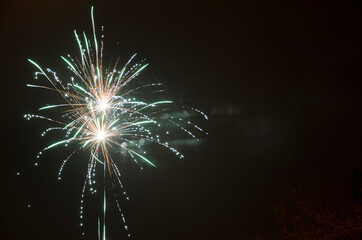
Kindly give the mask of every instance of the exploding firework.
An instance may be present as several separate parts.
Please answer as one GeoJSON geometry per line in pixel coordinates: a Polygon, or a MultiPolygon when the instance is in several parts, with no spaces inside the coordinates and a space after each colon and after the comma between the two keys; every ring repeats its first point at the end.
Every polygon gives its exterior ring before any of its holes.
{"type": "MultiPolygon", "coordinates": [[[[56,73],[49,69],[45,70],[32,60],[28,60],[39,70],[35,74],[35,78],[41,77],[46,79],[47,84],[28,84],[27,87],[39,88],[55,92],[61,96],[61,102],[54,105],[49,105],[39,108],[40,111],[51,111],[57,108],[58,117],[48,117],[43,115],[25,114],[26,119],[37,118],[52,122],[56,125],[46,129],[42,134],[43,137],[49,131],[63,131],[65,137],[61,140],[51,144],[38,153],[37,159],[45,151],[63,145],[73,149],[63,162],[58,173],[59,181],[64,166],[70,158],[74,156],[76,152],[85,151],[89,152],[89,158],[88,169],[82,192],[80,218],[83,219],[83,200],[87,186],[93,194],[96,190],[94,184],[96,166],[102,166],[104,175],[103,194],[103,219],[98,221],[103,223],[103,229],[97,232],[102,232],[102,238],[106,239],[105,223],[106,199],[107,193],[105,179],[105,174],[122,188],[119,159],[124,156],[111,156],[110,149],[118,149],[128,154],[127,158],[132,159],[141,169],[143,163],[156,168],[155,162],[151,161],[141,147],[146,142],[159,145],[171,151],[179,158],[185,157],[176,148],[160,137],[161,133],[167,134],[173,130],[183,132],[195,139],[198,139],[192,129],[203,134],[207,134],[200,127],[172,114],[175,110],[173,101],[157,99],[157,101],[145,102],[134,97],[137,92],[144,92],[150,89],[157,95],[158,91],[153,89],[162,87],[162,83],[152,83],[130,88],[129,83],[139,75],[149,64],[140,63],[132,64],[136,55],[132,56],[123,67],[119,69],[119,59],[110,67],[104,67],[103,60],[103,40],[98,42],[96,32],[92,7],[91,14],[93,32],[91,41],[84,32],[81,37],[74,31],[75,37],[79,46],[80,58],[62,57],[68,68],[74,74],[68,81],[64,81],[57,77],[56,73]]],[[[190,110],[202,115],[207,120],[206,115],[198,109],[182,107],[183,111],[190,110]]],[[[122,212],[116,199],[117,205],[127,231],[127,226],[122,212]]]]}

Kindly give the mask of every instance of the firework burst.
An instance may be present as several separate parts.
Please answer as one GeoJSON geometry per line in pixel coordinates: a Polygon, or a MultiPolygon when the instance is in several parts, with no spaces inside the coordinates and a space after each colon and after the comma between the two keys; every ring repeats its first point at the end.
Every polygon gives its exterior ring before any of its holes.
{"type": "MultiPolygon", "coordinates": [[[[63,131],[65,137],[61,140],[49,145],[39,152],[37,159],[45,151],[61,145],[74,147],[72,151],[63,162],[59,171],[59,181],[64,166],[70,158],[80,151],[88,151],[90,154],[87,173],[82,192],[80,217],[83,218],[83,200],[87,186],[93,193],[97,191],[94,187],[95,170],[98,165],[103,165],[105,182],[105,174],[122,188],[121,175],[119,169],[120,162],[116,160],[121,156],[111,158],[110,149],[120,149],[142,168],[142,162],[156,168],[155,163],[147,158],[146,152],[141,151],[141,145],[147,142],[159,145],[171,151],[179,158],[185,157],[178,150],[166,141],[161,141],[160,132],[169,134],[170,129],[174,128],[187,134],[193,138],[198,139],[191,129],[207,135],[200,127],[179,117],[173,117],[174,107],[173,101],[167,100],[161,100],[149,102],[137,99],[133,93],[161,87],[162,83],[152,83],[133,88],[129,88],[129,83],[139,75],[148,65],[143,63],[132,63],[136,55],[132,56],[126,64],[119,69],[119,59],[110,67],[104,67],[103,60],[103,41],[98,42],[96,33],[92,7],[91,14],[93,32],[91,41],[83,31],[81,37],[74,31],[75,37],[79,46],[80,58],[62,57],[68,68],[74,74],[68,81],[64,81],[57,77],[56,73],[49,69],[45,70],[32,60],[28,61],[39,70],[35,74],[36,78],[41,77],[47,79],[47,84],[28,84],[27,87],[39,88],[55,92],[61,96],[61,104],[49,105],[39,108],[40,111],[50,111],[58,108],[59,117],[51,118],[43,115],[25,114],[26,119],[37,118],[49,121],[57,125],[44,130],[42,137],[49,131],[63,131]]],[[[103,220],[99,221],[103,223],[102,238],[106,239],[105,223],[106,199],[106,186],[104,182],[103,197],[103,220]]],[[[207,119],[206,115],[197,109],[183,107],[183,110],[189,110],[200,114],[207,119]]],[[[117,204],[127,231],[124,217],[117,200],[117,204]]]]}

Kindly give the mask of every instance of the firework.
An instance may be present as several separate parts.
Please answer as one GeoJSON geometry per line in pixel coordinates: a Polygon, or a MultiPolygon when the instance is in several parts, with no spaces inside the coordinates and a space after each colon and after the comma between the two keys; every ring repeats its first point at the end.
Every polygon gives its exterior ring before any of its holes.
{"type": "MultiPolygon", "coordinates": [[[[105,222],[106,200],[107,193],[105,179],[105,174],[122,188],[121,175],[119,169],[121,155],[111,156],[110,149],[118,149],[128,154],[128,158],[132,159],[142,169],[142,163],[155,167],[155,163],[149,159],[145,152],[141,150],[141,146],[146,142],[159,145],[171,151],[179,158],[185,157],[176,148],[160,137],[161,133],[169,134],[170,127],[178,129],[193,138],[197,139],[195,131],[206,134],[200,127],[179,117],[171,116],[175,104],[170,100],[160,100],[149,102],[134,97],[136,92],[162,87],[162,83],[153,83],[130,88],[129,83],[139,75],[148,65],[143,63],[132,63],[136,55],[132,56],[124,66],[120,68],[118,59],[112,67],[104,67],[103,60],[103,39],[99,43],[97,39],[92,6],[91,14],[93,32],[90,40],[84,32],[81,36],[74,32],[79,48],[80,53],[79,58],[62,57],[68,68],[73,73],[69,81],[64,81],[57,77],[56,73],[49,69],[45,70],[32,60],[28,61],[39,70],[35,74],[35,78],[41,77],[47,80],[47,84],[28,84],[27,87],[39,88],[55,92],[61,97],[61,103],[41,107],[38,111],[51,111],[55,109],[59,116],[52,118],[44,115],[26,114],[26,119],[37,118],[52,122],[56,125],[47,129],[42,133],[42,137],[50,131],[59,131],[64,132],[64,138],[46,147],[38,154],[37,159],[45,151],[62,145],[72,147],[72,151],[63,162],[58,173],[59,181],[65,164],[79,151],[89,151],[89,158],[88,169],[82,192],[80,218],[83,219],[83,200],[87,186],[93,194],[97,191],[94,187],[96,167],[100,165],[103,167],[104,180],[103,189],[103,219],[98,221],[103,223],[102,238],[106,240],[105,222]]],[[[207,119],[206,115],[198,109],[183,107],[183,110],[190,110],[202,115],[207,119]]],[[[124,216],[116,199],[117,204],[127,231],[124,216]]],[[[159,91],[151,90],[157,94],[159,91]]]]}

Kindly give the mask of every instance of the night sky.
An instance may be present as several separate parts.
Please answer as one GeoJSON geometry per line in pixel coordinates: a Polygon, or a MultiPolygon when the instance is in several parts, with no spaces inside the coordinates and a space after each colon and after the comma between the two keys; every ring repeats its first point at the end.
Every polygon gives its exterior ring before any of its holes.
{"type": "MultiPolygon", "coordinates": [[[[362,30],[362,5],[360,1],[301,1],[297,3],[269,1],[36,1],[6,1],[1,3],[1,70],[2,136],[1,167],[2,191],[1,238],[14,239],[81,239],[81,230],[79,226],[79,204],[87,157],[69,165],[64,170],[64,181],[57,182],[57,173],[64,156],[58,149],[44,155],[38,168],[33,165],[37,152],[54,140],[41,138],[40,134],[45,127],[40,120],[27,121],[22,117],[26,113],[36,113],[36,109],[53,99],[51,94],[27,88],[26,83],[34,83],[33,74],[35,69],[26,59],[31,58],[42,66],[55,70],[59,76],[69,77],[70,73],[62,62],[60,55],[77,55],[78,51],[72,30],[91,32],[90,7],[94,4],[97,29],[104,25],[105,59],[120,56],[125,62],[134,52],[151,64],[141,77],[164,82],[172,97],[184,105],[196,107],[208,114],[209,119],[201,124],[210,133],[196,146],[184,146],[184,160],[161,155],[159,168],[141,172],[131,167],[125,176],[125,187],[131,198],[124,208],[131,234],[135,240],[150,239],[248,239],[256,234],[273,232],[274,226],[269,202],[292,188],[307,189],[318,186],[338,193],[349,191],[353,169],[362,170],[361,153],[361,130],[362,30]]],[[[121,221],[115,217],[109,239],[122,239],[121,221]]],[[[97,239],[93,228],[84,239],[97,239]]],[[[92,227],[96,222],[96,218],[90,218],[84,222],[92,227]]]]}

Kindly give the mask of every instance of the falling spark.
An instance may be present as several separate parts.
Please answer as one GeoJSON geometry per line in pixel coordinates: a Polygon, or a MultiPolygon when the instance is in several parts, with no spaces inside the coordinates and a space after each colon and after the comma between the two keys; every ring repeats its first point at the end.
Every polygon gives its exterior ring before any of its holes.
{"type": "MultiPolygon", "coordinates": [[[[156,96],[154,101],[148,102],[135,97],[137,92],[152,88],[158,90],[151,92],[159,94],[161,83],[153,83],[139,86],[135,88],[130,88],[129,83],[139,75],[149,64],[139,63],[132,64],[136,54],[132,56],[124,66],[119,69],[119,58],[111,68],[103,64],[103,40],[99,43],[97,39],[92,6],[91,11],[93,41],[84,32],[81,36],[74,30],[74,34],[78,44],[80,56],[74,59],[69,55],[65,57],[61,57],[73,75],[68,81],[64,81],[57,77],[56,73],[49,69],[44,69],[33,60],[27,59],[39,71],[35,73],[36,80],[40,75],[47,80],[46,84],[27,84],[28,87],[42,89],[55,92],[61,96],[61,102],[56,104],[48,104],[39,108],[41,112],[53,111],[61,114],[55,118],[34,114],[27,114],[23,117],[29,120],[33,118],[49,121],[57,125],[46,129],[41,135],[42,136],[52,131],[60,131],[64,133],[64,138],[45,147],[37,156],[38,159],[45,151],[62,146],[70,146],[74,149],[63,162],[58,173],[58,177],[60,181],[62,171],[68,160],[81,151],[89,151],[88,169],[83,188],[81,197],[80,220],[84,217],[83,210],[85,192],[88,187],[92,194],[96,193],[95,184],[95,171],[97,164],[101,164],[103,168],[103,217],[98,219],[98,236],[106,240],[106,230],[105,219],[107,191],[106,186],[106,175],[111,179],[112,187],[119,186],[123,188],[119,169],[120,157],[111,158],[110,149],[118,149],[128,154],[133,161],[143,170],[143,164],[153,167],[157,167],[155,162],[148,157],[141,147],[146,143],[156,144],[169,150],[179,158],[185,157],[178,150],[160,137],[161,133],[168,135],[172,132],[183,132],[193,138],[197,139],[195,131],[201,134],[207,134],[204,130],[188,121],[186,125],[182,119],[172,117],[172,111],[175,111],[175,103],[170,100],[160,99],[161,96],[156,96]],[[102,221],[102,228],[99,226],[102,221]]],[[[128,230],[123,213],[116,199],[117,206],[124,224],[124,230],[128,230]]],[[[207,119],[207,115],[197,109],[183,107],[197,112],[207,119]]],[[[125,200],[130,199],[124,191],[125,200]]],[[[34,165],[38,167],[38,160],[34,165]]],[[[79,226],[83,226],[82,220],[79,226]]]]}

